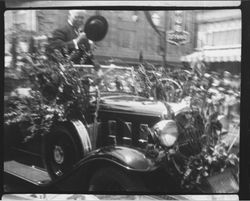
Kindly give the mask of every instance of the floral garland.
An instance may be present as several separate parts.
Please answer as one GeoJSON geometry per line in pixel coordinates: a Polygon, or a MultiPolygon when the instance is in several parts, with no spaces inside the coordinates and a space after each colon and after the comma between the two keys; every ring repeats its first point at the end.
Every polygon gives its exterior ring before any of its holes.
{"type": "Polygon", "coordinates": [[[189,190],[193,189],[193,188],[199,184],[201,184],[204,179],[219,173],[221,173],[228,169],[232,168],[236,172],[234,172],[236,176],[238,174],[239,158],[233,153],[228,152],[227,150],[228,146],[223,142],[219,141],[215,146],[204,146],[201,152],[195,156],[191,156],[185,161],[185,165],[182,167],[184,170],[181,175],[182,175],[181,184],[182,188],[189,190]]]}
{"type": "MultiPolygon", "coordinates": [[[[209,177],[223,172],[227,169],[233,169],[236,176],[236,179],[238,183],[239,157],[234,153],[230,152],[230,146],[222,141],[220,136],[221,124],[218,120],[218,112],[208,113],[208,107],[207,100],[209,96],[207,90],[201,91],[196,91],[200,89],[196,85],[202,81],[204,75],[197,75],[198,80],[194,83],[188,80],[183,84],[187,85],[190,84],[186,91],[182,91],[187,95],[191,95],[191,109],[197,110],[199,114],[198,116],[193,115],[189,115],[190,121],[192,123],[194,118],[198,122],[202,121],[205,125],[204,132],[201,137],[200,144],[200,152],[194,155],[188,156],[183,155],[177,146],[174,150],[167,151],[167,162],[158,156],[170,173],[171,171],[175,178],[179,178],[178,180],[182,189],[190,192],[193,190],[205,180],[209,177]],[[170,165],[170,161],[174,162],[174,166],[170,165]],[[203,120],[197,118],[201,116],[203,120]]],[[[150,78],[143,66],[141,66],[137,71],[140,83],[147,92],[147,95],[152,94],[153,83],[149,82],[150,78]]],[[[167,101],[164,97],[157,94],[153,97],[159,100],[167,101]]],[[[160,89],[156,91],[163,93],[163,89],[161,85],[157,85],[154,87],[160,89]]],[[[155,155],[157,151],[156,151],[155,146],[153,150],[149,150],[148,153],[155,155]]],[[[187,127],[197,129],[197,126],[202,125],[201,123],[198,125],[190,125],[187,127]]],[[[179,123],[186,125],[183,119],[179,123]]],[[[184,98],[181,96],[175,98],[178,99],[184,98]]]]}
{"type": "Polygon", "coordinates": [[[32,138],[36,135],[41,135],[49,132],[52,125],[58,121],[64,121],[75,118],[82,118],[89,105],[89,95],[88,90],[89,84],[85,81],[81,79],[81,73],[79,69],[73,67],[72,63],[63,56],[59,51],[55,50],[53,55],[56,60],[54,61],[49,60],[42,55],[36,53],[24,55],[23,60],[23,65],[21,69],[22,76],[29,81],[30,89],[28,95],[21,95],[17,89],[13,96],[10,96],[5,103],[5,112],[4,116],[6,125],[17,124],[18,122],[18,126],[27,125],[28,122],[27,132],[24,139],[26,141],[32,138]]]}

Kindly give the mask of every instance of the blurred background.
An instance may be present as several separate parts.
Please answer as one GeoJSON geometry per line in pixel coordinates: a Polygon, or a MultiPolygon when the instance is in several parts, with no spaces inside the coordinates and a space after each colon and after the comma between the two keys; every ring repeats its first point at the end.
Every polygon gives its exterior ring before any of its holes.
{"type": "MultiPolygon", "coordinates": [[[[206,65],[210,71],[215,71],[220,73],[226,70],[233,74],[240,75],[241,49],[241,11],[236,9],[229,10],[208,10],[176,11],[142,11],[138,10],[128,11],[96,10],[87,10],[87,17],[94,15],[101,15],[105,17],[109,24],[109,28],[108,33],[102,41],[96,44],[97,48],[95,52],[96,58],[103,64],[111,62],[125,65],[136,66],[142,59],[153,64],[157,67],[164,66],[171,69],[184,68],[199,60],[206,62],[206,65]]],[[[6,67],[10,61],[12,53],[11,45],[13,42],[13,35],[18,35],[17,43],[18,51],[28,51],[28,44],[31,36],[35,36],[37,40],[44,40],[51,35],[52,31],[63,24],[67,21],[68,10],[14,10],[5,12],[5,43],[6,67]]]]}

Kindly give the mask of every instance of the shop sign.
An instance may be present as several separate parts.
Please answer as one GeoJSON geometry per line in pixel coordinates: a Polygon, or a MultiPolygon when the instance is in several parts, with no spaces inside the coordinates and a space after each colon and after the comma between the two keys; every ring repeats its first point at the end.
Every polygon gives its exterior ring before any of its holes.
{"type": "Polygon", "coordinates": [[[167,38],[166,40],[170,43],[175,45],[179,45],[177,46],[182,45],[188,43],[190,41],[190,37],[189,33],[185,31],[179,32],[173,30],[168,32],[167,33],[167,38]]]}
{"type": "Polygon", "coordinates": [[[190,40],[190,34],[186,31],[184,30],[183,25],[183,11],[175,11],[174,14],[174,25],[172,29],[173,30],[168,31],[166,35],[166,40],[170,43],[178,46],[181,45],[188,43],[190,40]]]}

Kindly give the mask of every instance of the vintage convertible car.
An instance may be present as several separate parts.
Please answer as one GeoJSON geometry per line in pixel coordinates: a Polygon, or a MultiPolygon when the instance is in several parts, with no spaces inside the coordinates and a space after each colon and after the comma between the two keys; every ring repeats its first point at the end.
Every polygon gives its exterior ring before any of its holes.
{"type": "MultiPolygon", "coordinates": [[[[57,123],[51,128],[49,133],[35,136],[28,141],[22,141],[28,131],[23,129],[28,122],[22,122],[21,128],[19,123],[5,126],[4,137],[5,150],[4,155],[4,172],[16,176],[39,186],[46,187],[51,191],[55,188],[57,192],[104,192],[123,193],[129,191],[144,193],[152,192],[157,193],[185,193],[181,183],[184,175],[180,168],[183,164],[184,159],[197,154],[201,152],[201,140],[205,127],[202,118],[197,111],[192,108],[187,100],[179,103],[162,102],[140,96],[143,92],[133,68],[124,67],[112,65],[108,66],[102,66],[103,73],[101,81],[97,82],[91,74],[94,66],[88,65],[75,65],[74,68],[81,68],[83,73],[82,78],[93,84],[89,86],[90,105],[84,116],[57,123]]],[[[237,193],[237,183],[230,170],[199,184],[190,192],[221,193],[237,193]]],[[[20,88],[15,91],[25,97],[30,93],[28,88],[20,88]]],[[[96,33],[96,29],[92,29],[85,29],[86,34],[90,30],[96,33]]],[[[104,34],[100,38],[97,34],[97,39],[103,38],[104,34]]],[[[92,26],[93,23],[85,23],[92,26]]],[[[96,19],[100,20],[100,16],[96,19]]],[[[104,26],[106,34],[106,26],[104,26]]]]}
{"type": "MultiPolygon", "coordinates": [[[[199,153],[201,148],[201,137],[204,132],[204,124],[198,112],[191,109],[187,102],[177,103],[162,102],[139,96],[140,86],[136,83],[135,74],[132,68],[111,65],[102,67],[104,74],[100,84],[90,87],[91,101],[89,111],[84,118],[58,123],[49,134],[38,136],[27,142],[20,142],[25,132],[20,130],[17,125],[5,129],[5,143],[8,149],[5,153],[6,158],[9,152],[13,153],[11,159],[19,163],[31,166],[39,166],[39,171],[47,171],[50,177],[37,179],[35,183],[42,186],[51,185],[63,190],[83,191],[112,192],[120,193],[125,191],[170,193],[183,192],[180,186],[181,176],[177,166],[182,162],[182,157],[188,157],[199,153]],[[188,118],[190,115],[195,116],[195,120],[188,118]],[[12,143],[14,134],[16,141],[12,143]]],[[[215,179],[197,186],[196,192],[235,192],[235,188],[230,183],[235,182],[232,177],[226,177],[232,173],[227,172],[225,176],[218,177],[221,182],[215,187],[215,179]],[[227,189],[222,184],[227,184],[227,189]],[[227,178],[231,179],[228,184],[227,178]]],[[[89,65],[76,66],[74,67],[85,69],[85,79],[94,79],[87,73],[93,67],[89,65]]],[[[20,176],[16,169],[15,175],[31,181],[30,175],[24,172],[20,176]]],[[[24,96],[29,95],[29,89],[18,89],[24,96]]],[[[8,169],[8,164],[4,171],[13,174],[13,170],[8,169]]]]}

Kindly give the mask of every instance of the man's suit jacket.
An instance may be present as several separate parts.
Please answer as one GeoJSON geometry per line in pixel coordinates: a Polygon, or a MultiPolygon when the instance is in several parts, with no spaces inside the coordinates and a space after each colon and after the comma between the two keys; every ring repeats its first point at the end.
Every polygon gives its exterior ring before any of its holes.
{"type": "MultiPolygon", "coordinates": [[[[77,33],[72,26],[68,23],[63,27],[55,30],[52,35],[52,38],[49,39],[49,44],[47,50],[49,57],[51,52],[56,49],[60,50],[65,57],[63,49],[65,48],[66,49],[68,54],[70,54],[75,50],[75,45],[73,41],[73,39],[77,38],[78,34],[77,33]]],[[[80,49],[73,54],[72,55],[72,59],[71,59],[75,64],[79,64],[82,56],[85,52],[80,48],[83,43],[84,46],[86,51],[90,51],[90,45],[88,39],[82,39],[78,45],[80,49]]],[[[90,57],[89,57],[85,60],[85,64],[93,64],[95,68],[95,69],[99,69],[100,67],[98,62],[94,59],[92,53],[90,57]]]]}
{"type": "MultiPolygon", "coordinates": [[[[57,49],[65,56],[63,49],[66,49],[68,54],[70,54],[75,50],[75,45],[73,41],[73,39],[77,38],[78,34],[77,33],[72,26],[68,23],[63,27],[55,30],[52,35],[52,39],[51,37],[48,42],[49,42],[48,49],[47,49],[49,54],[54,51],[53,50],[57,49]]],[[[72,58],[71,60],[76,64],[80,62],[81,57],[84,53],[80,48],[76,53],[72,54],[72,58]]],[[[90,45],[87,38],[80,41],[81,42],[77,45],[80,47],[83,43],[84,45],[86,50],[89,51],[90,49],[90,45]]],[[[87,58],[86,63],[90,63],[92,62],[88,59],[87,58]]]]}
{"type": "Polygon", "coordinates": [[[62,48],[66,48],[71,52],[74,50],[75,46],[73,40],[73,39],[77,38],[77,34],[73,27],[69,24],[68,24],[63,27],[55,30],[53,33],[52,38],[49,39],[49,47],[52,49],[57,49],[61,50],[62,48]]]}

